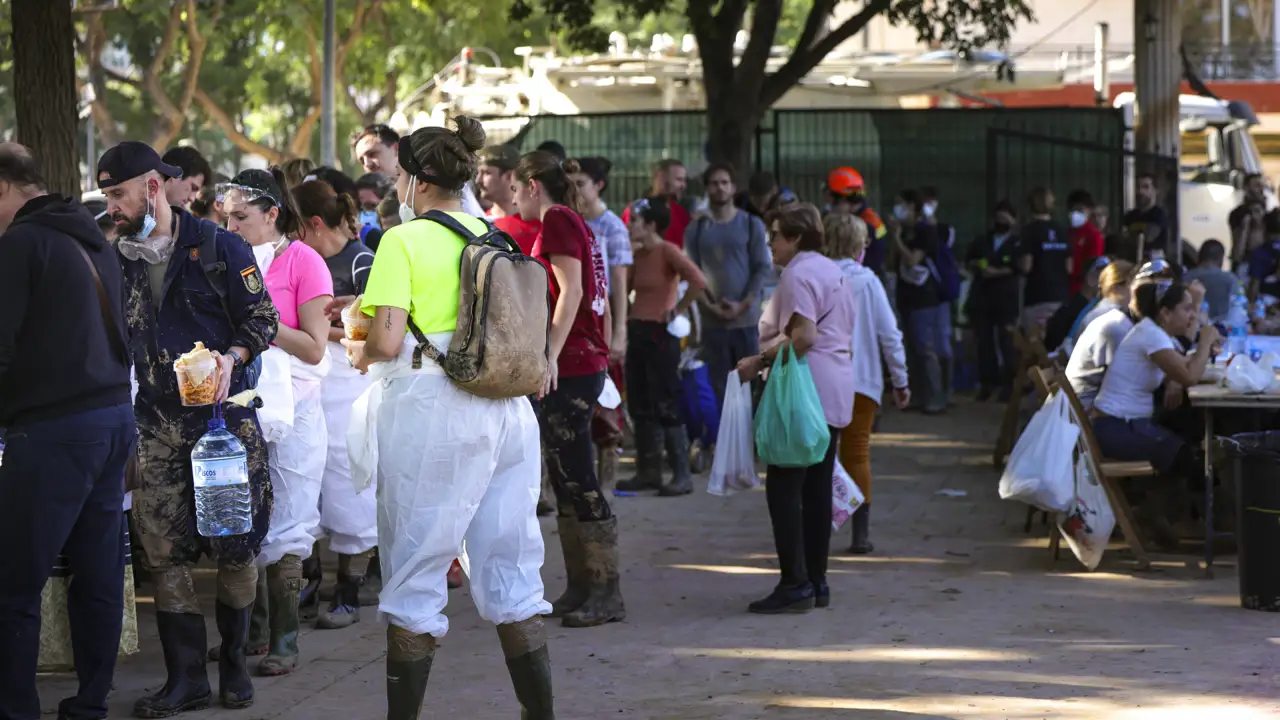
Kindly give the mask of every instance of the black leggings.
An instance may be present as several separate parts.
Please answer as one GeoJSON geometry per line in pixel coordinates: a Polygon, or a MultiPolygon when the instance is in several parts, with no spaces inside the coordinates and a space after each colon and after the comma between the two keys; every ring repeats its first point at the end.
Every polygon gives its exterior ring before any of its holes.
{"type": "Polygon", "coordinates": [[[595,471],[591,425],[593,409],[604,386],[605,372],[588,375],[558,378],[558,389],[542,398],[539,418],[544,456],[560,514],[565,516],[574,515],[582,522],[596,522],[612,518],[611,509],[600,487],[595,471]]]}
{"type": "Polygon", "coordinates": [[[680,340],[667,333],[666,323],[632,319],[628,324],[628,340],[626,362],[626,387],[628,395],[628,411],[635,421],[656,423],[666,427],[676,427],[684,424],[681,408],[682,387],[679,375],[679,365],[681,354],[680,340]]]}
{"type": "Polygon", "coordinates": [[[781,586],[787,588],[802,587],[811,583],[815,586],[826,581],[832,517],[832,477],[840,429],[829,427],[831,438],[826,454],[820,462],[809,467],[789,468],[768,465],[766,477],[766,496],[781,573],[781,586]]]}

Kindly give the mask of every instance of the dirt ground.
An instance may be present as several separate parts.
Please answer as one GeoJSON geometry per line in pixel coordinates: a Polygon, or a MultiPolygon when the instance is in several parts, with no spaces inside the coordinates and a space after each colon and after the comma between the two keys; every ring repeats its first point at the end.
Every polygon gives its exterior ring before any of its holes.
{"type": "MultiPolygon", "coordinates": [[[[999,408],[967,404],[940,418],[889,413],[874,443],[874,555],[846,556],[847,529],[832,539],[832,608],[803,615],[759,616],[745,613],[746,604],[771,590],[777,572],[762,491],[721,499],[700,492],[685,498],[619,498],[628,621],[590,630],[549,629],[559,719],[646,718],[655,720],[837,718],[868,720],[985,719],[1245,720],[1280,717],[1280,616],[1239,609],[1232,558],[1225,557],[1214,581],[1188,566],[1190,556],[1160,556],[1153,572],[1135,573],[1126,552],[1114,546],[1097,572],[1085,573],[1069,554],[1053,566],[1043,528],[1022,534],[1023,507],[999,501],[989,459],[999,408]],[[944,489],[964,491],[963,498],[938,493],[944,489]]],[[[371,720],[384,717],[384,632],[367,608],[364,622],[345,631],[306,631],[301,669],[289,677],[256,680],[257,702],[249,711],[208,710],[183,717],[371,720]]],[[[437,655],[423,718],[507,719],[519,716],[494,632],[478,618],[465,590],[458,590],[449,608],[453,626],[437,655]]],[[[128,717],[135,698],[164,681],[149,597],[139,598],[143,652],[120,662],[110,717],[128,717]]],[[[558,595],[564,579],[553,522],[546,520],[548,594],[558,595]]],[[[47,713],[75,686],[71,675],[43,677],[40,690],[47,713]]]]}

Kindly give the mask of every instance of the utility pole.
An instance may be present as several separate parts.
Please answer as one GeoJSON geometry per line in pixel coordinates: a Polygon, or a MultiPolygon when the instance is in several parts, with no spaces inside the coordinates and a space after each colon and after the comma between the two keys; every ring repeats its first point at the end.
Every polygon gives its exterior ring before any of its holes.
{"type": "Polygon", "coordinates": [[[321,164],[332,167],[336,166],[335,82],[335,0],[325,0],[324,10],[323,43],[322,113],[321,118],[321,164]]]}
{"type": "Polygon", "coordinates": [[[1149,172],[1155,175],[1163,197],[1161,202],[1171,217],[1171,227],[1166,240],[1174,245],[1166,251],[1167,257],[1176,258],[1180,236],[1177,231],[1180,145],[1180,92],[1182,73],[1180,47],[1181,36],[1179,0],[1136,0],[1135,5],[1135,85],[1137,109],[1136,147],[1139,172],[1149,172]]]}

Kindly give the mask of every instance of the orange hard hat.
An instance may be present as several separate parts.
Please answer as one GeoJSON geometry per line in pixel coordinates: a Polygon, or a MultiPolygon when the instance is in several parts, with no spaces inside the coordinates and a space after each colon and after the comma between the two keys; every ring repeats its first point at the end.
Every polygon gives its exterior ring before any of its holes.
{"type": "Polygon", "coordinates": [[[848,196],[864,190],[865,186],[863,179],[859,172],[849,167],[840,167],[830,172],[827,177],[827,189],[835,195],[848,196]]]}

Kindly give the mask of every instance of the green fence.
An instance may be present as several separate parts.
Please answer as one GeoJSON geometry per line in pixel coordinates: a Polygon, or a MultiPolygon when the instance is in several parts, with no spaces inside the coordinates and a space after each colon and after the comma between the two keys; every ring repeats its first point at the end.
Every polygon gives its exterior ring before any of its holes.
{"type": "MultiPolygon", "coordinates": [[[[860,109],[771,111],[758,129],[752,151],[754,169],[769,171],[803,198],[820,204],[822,185],[828,171],[844,164],[858,169],[866,180],[872,204],[884,212],[902,188],[937,187],[944,220],[955,225],[962,243],[984,229],[993,203],[1006,197],[1023,209],[1027,193],[1037,184],[1051,188],[1064,206],[1066,193],[1077,188],[1089,190],[1117,216],[1122,197],[1124,123],[1118,110],[1108,108],[1041,108],[1032,109],[860,109]]],[[[608,198],[616,206],[649,190],[651,165],[665,157],[680,158],[696,171],[705,155],[706,123],[703,112],[638,113],[535,117],[512,142],[529,151],[545,140],[559,140],[573,156],[602,155],[614,162],[608,198]]]]}

